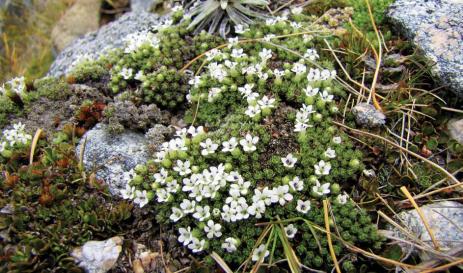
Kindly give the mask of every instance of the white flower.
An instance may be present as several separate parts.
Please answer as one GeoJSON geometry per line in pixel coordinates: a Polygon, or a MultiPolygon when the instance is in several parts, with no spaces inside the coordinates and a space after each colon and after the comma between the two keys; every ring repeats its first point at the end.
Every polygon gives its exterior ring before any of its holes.
{"type": "Polygon", "coordinates": [[[269,42],[277,36],[274,34],[269,34],[265,36],[264,36],[263,40],[267,42],[269,42]]]}
{"type": "Polygon", "coordinates": [[[269,187],[265,187],[265,188],[261,190],[257,189],[254,190],[254,194],[252,198],[254,204],[258,204],[261,202],[265,205],[269,206],[272,202],[272,196],[274,196],[274,191],[269,189],[267,188],[269,187]]]}
{"type": "Polygon", "coordinates": [[[208,97],[208,102],[212,103],[216,97],[220,94],[222,90],[219,88],[212,88],[209,90],[208,97]]]}
{"type": "Polygon", "coordinates": [[[245,84],[245,86],[243,87],[239,87],[238,90],[244,97],[248,97],[251,93],[253,93],[252,89],[254,88],[254,84],[245,84]]]}
{"type": "Polygon", "coordinates": [[[221,51],[215,48],[211,50],[206,52],[205,55],[207,60],[210,61],[212,60],[217,56],[221,55],[222,53],[221,51]]]}
{"type": "Polygon", "coordinates": [[[135,79],[139,81],[143,81],[145,80],[145,76],[143,70],[141,70],[137,72],[134,78],[135,79]]]}
{"type": "Polygon", "coordinates": [[[192,233],[191,228],[189,225],[186,229],[184,228],[179,228],[179,234],[178,241],[184,245],[185,246],[187,245],[192,241],[193,237],[192,233]]]}
{"type": "Polygon", "coordinates": [[[295,15],[301,14],[303,12],[303,8],[302,7],[294,6],[296,7],[291,7],[291,13],[295,15]]]}
{"type": "Polygon", "coordinates": [[[329,147],[328,147],[324,154],[327,157],[332,159],[336,157],[336,153],[335,150],[334,150],[329,147]]]}
{"type": "Polygon", "coordinates": [[[190,165],[190,161],[188,160],[184,161],[178,160],[177,159],[176,166],[173,167],[173,170],[179,173],[180,176],[185,176],[191,173],[190,165]]]}
{"type": "Polygon", "coordinates": [[[345,194],[339,195],[337,196],[337,200],[339,204],[346,204],[348,200],[349,196],[348,197],[347,193],[343,193],[345,194]]]}
{"type": "Polygon", "coordinates": [[[185,214],[192,213],[195,211],[196,202],[194,201],[195,200],[191,201],[187,199],[183,199],[183,200],[180,204],[180,208],[182,209],[185,214]]]}
{"type": "Polygon", "coordinates": [[[260,114],[261,110],[259,106],[257,105],[251,106],[253,105],[249,105],[246,111],[245,112],[246,115],[252,118],[259,114],[260,114]]]}
{"type": "Polygon", "coordinates": [[[222,227],[220,224],[216,223],[215,224],[212,220],[208,220],[207,224],[204,228],[204,230],[206,233],[207,238],[211,239],[215,237],[221,237],[222,235],[221,229],[222,227]]]}
{"type": "Polygon", "coordinates": [[[124,53],[131,53],[137,50],[143,45],[148,45],[152,47],[158,47],[159,45],[159,40],[154,33],[153,33],[146,31],[136,33],[132,33],[128,35],[124,38],[124,40],[126,44],[126,48],[124,49],[124,53]]]}
{"type": "Polygon", "coordinates": [[[271,197],[272,204],[273,203],[277,203],[277,202],[282,206],[286,204],[286,202],[288,202],[292,201],[293,197],[292,194],[289,193],[289,187],[288,185],[285,185],[281,186],[276,187],[278,188],[273,189],[273,194],[271,197]]]}
{"type": "Polygon", "coordinates": [[[12,92],[17,93],[15,94],[21,95],[26,91],[26,87],[25,78],[24,76],[20,77],[17,77],[10,80],[6,83],[10,86],[12,92]]]}
{"type": "Polygon", "coordinates": [[[323,101],[330,102],[333,100],[334,96],[330,94],[325,90],[320,94],[320,96],[323,101]]]}
{"type": "Polygon", "coordinates": [[[308,85],[307,86],[304,90],[305,94],[310,97],[310,96],[314,96],[318,94],[319,92],[319,88],[312,88],[312,86],[308,85]]]}
{"type": "Polygon", "coordinates": [[[212,141],[209,137],[205,142],[201,142],[200,145],[203,149],[201,150],[201,154],[204,156],[215,153],[218,147],[218,144],[212,142],[212,141]]]}
{"type": "Polygon", "coordinates": [[[307,79],[309,82],[312,81],[316,81],[320,80],[320,71],[321,70],[317,69],[310,68],[309,73],[307,75],[307,79]]]}
{"type": "Polygon", "coordinates": [[[266,208],[265,203],[264,201],[260,201],[255,203],[248,207],[248,213],[251,215],[255,216],[255,218],[260,219],[265,212],[266,208]]]}
{"type": "Polygon", "coordinates": [[[176,138],[171,140],[170,140],[168,144],[168,150],[174,151],[175,150],[180,150],[185,151],[189,149],[185,146],[185,142],[184,139],[180,138],[176,138]]]}
{"type": "Polygon", "coordinates": [[[168,189],[158,189],[156,192],[157,202],[161,203],[166,202],[168,201],[171,196],[171,194],[166,190],[168,189]]]}
{"type": "Polygon", "coordinates": [[[172,207],[172,213],[169,218],[171,221],[176,222],[181,219],[184,215],[183,211],[178,208],[174,207],[172,207]]]}
{"type": "Polygon", "coordinates": [[[295,28],[293,29],[298,29],[302,27],[302,24],[297,22],[293,22],[295,21],[291,22],[290,23],[291,27],[295,28]]]}
{"type": "Polygon", "coordinates": [[[251,185],[251,182],[247,181],[244,181],[242,178],[238,180],[236,184],[232,184],[230,187],[230,192],[236,192],[241,195],[246,195],[248,194],[248,190],[251,185]]]}
{"type": "Polygon", "coordinates": [[[259,247],[254,250],[252,257],[252,261],[256,261],[263,260],[269,255],[269,251],[268,251],[266,246],[265,244],[261,244],[259,247]]]}
{"type": "Polygon", "coordinates": [[[292,224],[290,224],[284,228],[286,235],[289,239],[290,239],[294,238],[297,232],[297,228],[293,226],[295,225],[292,224]]]}
{"type": "Polygon", "coordinates": [[[225,239],[224,243],[222,243],[222,248],[226,250],[227,252],[231,253],[236,251],[239,244],[239,241],[237,239],[230,237],[225,239]]]}
{"type": "Polygon", "coordinates": [[[298,132],[302,132],[306,131],[307,128],[312,127],[309,124],[305,123],[297,122],[295,125],[295,130],[293,131],[298,132]]]}
{"type": "Polygon", "coordinates": [[[258,101],[258,106],[259,104],[262,109],[267,108],[274,108],[275,100],[274,98],[270,98],[267,96],[263,96],[261,100],[258,101]]]}
{"type": "Polygon", "coordinates": [[[237,24],[236,26],[235,24],[235,33],[240,34],[242,34],[250,30],[249,29],[247,26],[241,24],[237,24]]]}
{"type": "Polygon", "coordinates": [[[319,58],[319,56],[316,50],[314,49],[307,49],[306,54],[305,52],[304,57],[309,59],[313,61],[314,61],[319,58]]]}
{"type": "Polygon", "coordinates": [[[212,78],[216,79],[220,82],[222,82],[228,75],[227,71],[226,70],[222,64],[218,64],[214,62],[215,63],[210,63],[208,66],[209,73],[212,78]]]}
{"type": "Polygon", "coordinates": [[[231,37],[233,38],[228,38],[228,47],[230,48],[238,44],[239,42],[239,38],[237,37],[231,37]]]}
{"type": "Polygon", "coordinates": [[[304,186],[304,182],[297,176],[295,176],[289,183],[290,186],[293,191],[302,191],[304,186]]]}
{"type": "Polygon", "coordinates": [[[320,176],[325,175],[329,175],[331,168],[331,164],[328,162],[323,161],[325,160],[321,160],[316,164],[314,166],[315,170],[315,174],[320,176]]]}
{"type": "Polygon", "coordinates": [[[196,135],[202,134],[204,133],[204,129],[203,126],[200,126],[196,128],[194,126],[190,126],[187,132],[193,137],[198,136],[196,135]]]}
{"type": "Polygon", "coordinates": [[[229,141],[224,141],[222,144],[223,147],[222,152],[230,152],[234,150],[237,147],[238,143],[237,139],[234,137],[233,137],[228,140],[229,141]]]}
{"type": "Polygon", "coordinates": [[[229,55],[233,58],[240,58],[248,56],[245,54],[243,49],[241,48],[234,48],[232,51],[231,55],[229,55]]]}
{"type": "Polygon", "coordinates": [[[285,71],[284,70],[280,70],[276,68],[276,69],[273,70],[273,75],[274,73],[275,77],[279,77],[278,78],[283,76],[285,75],[285,71]]]}
{"type": "Polygon", "coordinates": [[[121,196],[122,194],[123,199],[134,199],[135,197],[135,187],[132,187],[128,184],[127,184],[125,189],[120,190],[121,196]]]}
{"type": "Polygon", "coordinates": [[[156,180],[154,181],[162,185],[165,184],[166,180],[168,176],[168,171],[163,168],[161,168],[160,172],[153,175],[153,178],[156,180]]]}
{"type": "Polygon", "coordinates": [[[188,246],[189,249],[192,250],[193,253],[197,253],[203,251],[204,249],[205,244],[205,240],[200,240],[194,237],[193,237],[190,244],[188,246]]]}
{"type": "Polygon", "coordinates": [[[201,76],[197,76],[193,77],[192,79],[190,79],[188,83],[191,85],[196,88],[197,87],[198,87],[201,82],[201,76]]]}
{"type": "Polygon", "coordinates": [[[181,130],[177,130],[175,136],[176,136],[183,139],[183,138],[187,137],[187,133],[188,133],[186,128],[182,128],[181,130]]]}
{"type": "Polygon", "coordinates": [[[325,183],[321,185],[320,182],[317,181],[315,186],[312,187],[313,192],[318,195],[321,196],[325,195],[330,193],[330,185],[329,183],[325,183]]]}
{"type": "Polygon", "coordinates": [[[308,212],[311,208],[310,200],[305,201],[301,200],[297,200],[297,205],[296,210],[299,212],[304,213],[304,214],[308,212]]]}
{"type": "Polygon", "coordinates": [[[297,161],[297,158],[295,157],[290,153],[285,158],[281,158],[281,160],[284,166],[288,168],[293,168],[295,165],[297,161]]]}
{"type": "Polygon", "coordinates": [[[255,136],[254,137],[248,133],[245,137],[245,138],[240,140],[240,144],[245,152],[252,152],[256,150],[256,146],[255,146],[258,142],[259,141],[259,137],[255,136]]]}
{"type": "Polygon", "coordinates": [[[133,70],[132,68],[128,68],[124,67],[119,73],[119,75],[123,77],[124,80],[128,80],[132,78],[133,74],[133,70]]]}
{"type": "Polygon", "coordinates": [[[147,195],[147,191],[145,190],[141,191],[137,190],[135,193],[135,196],[134,203],[139,205],[140,207],[141,208],[145,206],[149,201],[147,195]]]}
{"type": "Polygon", "coordinates": [[[203,221],[208,218],[210,217],[210,207],[208,206],[200,207],[202,206],[196,206],[195,211],[195,212],[193,215],[194,218],[200,220],[198,221],[203,221]]]}
{"type": "Polygon", "coordinates": [[[292,71],[298,75],[303,74],[306,72],[307,68],[305,64],[299,63],[294,63],[294,64],[291,70],[292,71]]]}
{"type": "Polygon", "coordinates": [[[342,140],[342,138],[338,136],[334,136],[336,137],[333,137],[332,142],[333,140],[333,143],[337,144],[341,144],[342,140]]]}
{"type": "Polygon", "coordinates": [[[261,52],[259,52],[259,56],[264,63],[268,60],[272,58],[272,50],[270,49],[263,48],[261,52]]]}

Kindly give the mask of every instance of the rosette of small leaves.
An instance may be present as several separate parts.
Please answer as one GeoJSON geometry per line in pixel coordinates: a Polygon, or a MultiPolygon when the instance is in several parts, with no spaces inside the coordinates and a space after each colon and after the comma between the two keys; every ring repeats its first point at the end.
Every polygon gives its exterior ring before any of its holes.
{"type": "Polygon", "coordinates": [[[255,19],[263,19],[269,17],[264,9],[270,2],[266,0],[196,0],[186,5],[187,9],[188,9],[186,15],[193,19],[187,28],[191,29],[195,28],[195,33],[198,33],[205,29],[210,33],[219,33],[224,38],[230,30],[230,25],[249,25],[253,23],[255,19]]]}

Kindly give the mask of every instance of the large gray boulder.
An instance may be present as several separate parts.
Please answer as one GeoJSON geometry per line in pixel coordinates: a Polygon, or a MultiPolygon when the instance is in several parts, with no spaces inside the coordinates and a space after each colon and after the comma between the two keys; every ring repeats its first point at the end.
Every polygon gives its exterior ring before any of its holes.
{"type": "Polygon", "coordinates": [[[77,60],[83,57],[94,59],[107,52],[112,49],[124,47],[125,43],[124,39],[130,34],[150,30],[159,24],[162,18],[158,15],[141,11],[126,13],[115,21],[108,24],[96,31],[88,34],[79,39],[75,40],[59,54],[51,66],[48,75],[57,77],[62,76],[68,73],[77,60]]]}
{"type": "Polygon", "coordinates": [[[435,62],[433,71],[443,85],[447,86],[456,94],[463,98],[463,0],[398,0],[389,8],[388,15],[391,20],[408,38],[413,40],[417,47],[421,49],[426,57],[435,62]]]}
{"type": "Polygon", "coordinates": [[[106,125],[100,123],[86,133],[82,138],[77,148],[76,153],[79,157],[82,147],[85,142],[85,147],[83,155],[83,163],[87,172],[94,172],[97,178],[103,180],[109,187],[110,192],[115,195],[120,195],[120,190],[125,189],[128,182],[132,179],[134,174],[131,170],[139,164],[143,164],[147,162],[149,154],[148,141],[143,134],[127,130],[119,134],[113,134],[108,132],[106,125]]]}
{"type": "MultiPolygon", "coordinates": [[[[449,251],[463,244],[463,232],[461,232],[461,227],[463,227],[463,204],[452,201],[443,201],[423,206],[420,208],[432,230],[441,250],[444,251],[449,251]]],[[[431,238],[416,210],[400,212],[397,217],[402,221],[397,221],[418,239],[419,239],[428,245],[433,246],[431,238]]],[[[396,228],[390,227],[390,230],[395,233],[395,237],[403,238],[406,242],[409,238],[396,228]]],[[[400,244],[405,254],[411,251],[417,251],[417,249],[412,249],[410,244],[400,244]]],[[[424,252],[419,252],[420,256],[423,260],[427,260],[430,256],[424,252]]]]}

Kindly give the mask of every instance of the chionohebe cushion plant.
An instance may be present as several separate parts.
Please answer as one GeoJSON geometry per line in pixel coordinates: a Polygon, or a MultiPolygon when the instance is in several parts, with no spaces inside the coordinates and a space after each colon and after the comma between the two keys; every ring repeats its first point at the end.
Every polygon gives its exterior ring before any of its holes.
{"type": "MultiPolygon", "coordinates": [[[[291,12],[250,27],[239,25],[235,28],[236,37],[231,38],[223,45],[207,50],[199,60],[188,82],[189,91],[186,98],[190,104],[185,119],[193,125],[178,130],[175,138],[162,144],[153,159],[144,166],[137,166],[135,176],[123,193],[125,199],[131,199],[140,206],[151,205],[156,208],[158,221],[163,224],[172,224],[178,233],[178,241],[195,254],[217,252],[225,261],[236,264],[251,260],[283,258],[283,246],[275,241],[267,242],[259,238],[265,228],[258,223],[289,219],[303,219],[307,220],[284,222],[284,232],[304,265],[312,267],[328,269],[332,263],[325,234],[314,231],[313,225],[324,225],[322,199],[331,201],[337,232],[347,242],[378,247],[381,239],[366,212],[356,207],[345,191],[349,189],[349,182],[363,169],[362,156],[348,136],[331,123],[338,113],[336,97],[345,94],[337,81],[333,63],[319,50],[321,33],[297,8],[291,12]]],[[[334,240],[335,255],[342,255],[347,252],[341,242],[334,240]]],[[[347,260],[342,264],[346,270],[352,269],[351,261],[347,260]]]]}

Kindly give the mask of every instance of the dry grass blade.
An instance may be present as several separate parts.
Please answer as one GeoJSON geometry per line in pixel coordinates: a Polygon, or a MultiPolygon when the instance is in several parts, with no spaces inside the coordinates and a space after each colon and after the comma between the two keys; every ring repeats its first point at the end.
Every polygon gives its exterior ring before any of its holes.
{"type": "Polygon", "coordinates": [[[33,164],[34,156],[37,145],[39,139],[41,134],[43,131],[42,129],[38,129],[35,134],[32,141],[31,145],[30,156],[29,165],[31,165],[33,164]]]}
{"type": "Polygon", "coordinates": [[[337,273],[341,273],[341,271],[336,257],[331,238],[330,226],[329,222],[328,207],[328,200],[325,199],[324,201],[323,199],[324,216],[325,225],[327,238],[330,254],[332,259],[337,273]]]}
{"type": "Polygon", "coordinates": [[[440,272],[448,269],[458,265],[463,264],[463,258],[458,260],[457,260],[453,262],[440,266],[432,269],[429,269],[421,271],[421,273],[427,273],[440,272]]]}
{"type": "Polygon", "coordinates": [[[400,189],[410,201],[411,203],[415,208],[423,223],[424,224],[426,229],[429,234],[434,245],[437,250],[439,250],[439,245],[429,224],[420,208],[415,201],[408,190],[405,186],[402,186],[400,189]]]}
{"type": "Polygon", "coordinates": [[[292,273],[299,273],[301,270],[301,264],[288,239],[285,232],[284,227],[280,222],[278,231],[277,232],[283,246],[284,252],[285,255],[287,259],[288,265],[292,273]]]}
{"type": "Polygon", "coordinates": [[[223,259],[215,252],[211,252],[213,253],[210,255],[217,263],[225,273],[233,273],[233,272],[223,259]]]}
{"type": "Polygon", "coordinates": [[[354,133],[368,136],[376,138],[381,140],[401,150],[406,152],[415,157],[426,162],[434,167],[447,176],[452,182],[456,184],[460,184],[460,183],[453,175],[443,168],[437,164],[426,158],[418,154],[406,149],[395,143],[381,136],[368,132],[352,128],[339,122],[333,121],[333,123],[337,125],[345,128],[354,133]]]}

